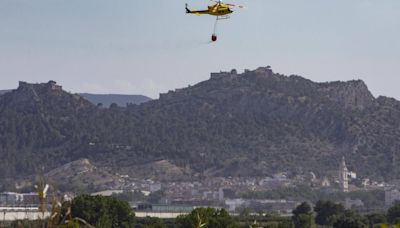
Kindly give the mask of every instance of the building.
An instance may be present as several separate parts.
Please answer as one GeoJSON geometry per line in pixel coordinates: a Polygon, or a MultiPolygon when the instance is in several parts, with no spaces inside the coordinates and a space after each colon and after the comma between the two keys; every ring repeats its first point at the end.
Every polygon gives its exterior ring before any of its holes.
{"type": "MultiPolygon", "coordinates": [[[[0,192],[0,207],[37,207],[40,203],[39,197],[37,192],[25,193],[5,192],[0,192]]],[[[52,197],[46,197],[45,200],[46,200],[46,204],[50,205],[54,202],[52,197]]]]}
{"type": "Polygon", "coordinates": [[[4,193],[0,193],[0,205],[7,205],[5,206],[21,204],[23,202],[24,198],[22,194],[11,192],[2,192],[4,193]]]}
{"type": "Polygon", "coordinates": [[[161,183],[155,182],[156,183],[152,183],[149,185],[150,191],[150,192],[154,192],[159,191],[163,188],[162,187],[161,183]]]}
{"type": "Polygon", "coordinates": [[[340,163],[339,170],[339,186],[341,191],[344,192],[348,192],[349,188],[348,183],[349,176],[349,172],[346,166],[345,159],[346,158],[342,157],[342,162],[340,163]]]}
{"type": "Polygon", "coordinates": [[[123,192],[123,190],[106,190],[102,191],[93,193],[90,194],[93,196],[99,195],[100,196],[112,196],[114,194],[122,194],[123,192]]]}
{"type": "Polygon", "coordinates": [[[386,206],[390,206],[397,201],[400,201],[400,191],[396,189],[392,189],[390,190],[386,190],[385,193],[385,204],[386,206]]]}
{"type": "Polygon", "coordinates": [[[346,198],[344,204],[345,208],[348,209],[356,208],[360,208],[364,207],[364,203],[360,199],[356,199],[354,200],[350,198],[346,198]]]}
{"type": "Polygon", "coordinates": [[[351,171],[348,173],[349,178],[354,179],[358,178],[357,177],[356,173],[351,171]]]}
{"type": "Polygon", "coordinates": [[[327,177],[324,177],[324,178],[321,183],[321,187],[330,187],[331,185],[331,184],[327,177]]]}

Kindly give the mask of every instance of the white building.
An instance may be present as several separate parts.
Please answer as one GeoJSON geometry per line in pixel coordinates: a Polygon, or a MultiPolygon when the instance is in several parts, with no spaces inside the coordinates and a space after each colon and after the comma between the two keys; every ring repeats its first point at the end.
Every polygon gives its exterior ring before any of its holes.
{"type": "Polygon", "coordinates": [[[324,177],[324,178],[321,183],[321,186],[324,187],[330,187],[331,185],[331,184],[327,177],[324,177]]]}
{"type": "Polygon", "coordinates": [[[356,173],[351,171],[348,173],[349,178],[354,179],[358,178],[357,177],[356,173]]]}

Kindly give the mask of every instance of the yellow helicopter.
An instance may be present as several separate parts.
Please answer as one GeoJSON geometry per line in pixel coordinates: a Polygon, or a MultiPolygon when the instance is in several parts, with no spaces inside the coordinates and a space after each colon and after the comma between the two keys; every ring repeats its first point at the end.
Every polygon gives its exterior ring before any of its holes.
{"type": "Polygon", "coordinates": [[[216,21],[214,27],[214,31],[211,38],[212,42],[213,42],[217,41],[217,37],[216,33],[217,21],[225,19],[229,19],[228,15],[234,12],[232,9],[234,7],[245,8],[242,6],[237,6],[233,4],[225,3],[224,3],[220,0],[216,1],[215,2],[214,0],[215,4],[209,5],[207,10],[191,10],[188,8],[188,4],[185,5],[187,15],[188,14],[202,15],[205,14],[215,16],[216,16],[216,21]]]}

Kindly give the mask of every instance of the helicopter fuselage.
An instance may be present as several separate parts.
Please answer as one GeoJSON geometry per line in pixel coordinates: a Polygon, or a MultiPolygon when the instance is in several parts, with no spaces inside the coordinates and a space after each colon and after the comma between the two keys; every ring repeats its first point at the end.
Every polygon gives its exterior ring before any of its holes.
{"type": "Polygon", "coordinates": [[[218,3],[213,5],[208,6],[208,10],[190,10],[187,8],[186,7],[187,13],[189,13],[198,15],[205,14],[206,14],[214,16],[224,16],[233,13],[233,12],[229,6],[230,5],[227,5],[222,3],[218,3]]]}

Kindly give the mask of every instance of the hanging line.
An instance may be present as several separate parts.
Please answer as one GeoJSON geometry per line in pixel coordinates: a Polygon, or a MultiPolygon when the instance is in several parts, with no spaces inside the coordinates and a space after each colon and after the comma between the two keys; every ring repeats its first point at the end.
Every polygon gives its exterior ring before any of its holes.
{"type": "Polygon", "coordinates": [[[213,33],[213,35],[217,35],[217,24],[219,19],[217,16],[217,19],[215,21],[213,33]]]}

